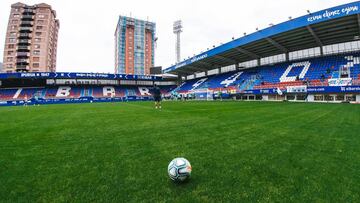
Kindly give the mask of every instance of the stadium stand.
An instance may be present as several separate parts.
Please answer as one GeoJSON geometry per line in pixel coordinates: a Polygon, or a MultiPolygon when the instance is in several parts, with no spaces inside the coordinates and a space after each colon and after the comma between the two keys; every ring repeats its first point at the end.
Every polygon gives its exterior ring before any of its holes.
{"type": "MultiPolygon", "coordinates": [[[[187,98],[204,99],[210,99],[238,97],[243,98],[243,95],[249,95],[246,98],[260,99],[265,100],[273,95],[284,95],[275,98],[285,99],[292,98],[291,94],[299,94],[303,100],[311,97],[310,92],[318,98],[315,94],[322,94],[322,100],[325,100],[325,94],[334,94],[331,98],[332,102],[340,95],[339,100],[347,100],[347,96],[353,101],[359,100],[360,84],[360,53],[348,53],[293,61],[245,69],[240,69],[220,74],[207,76],[185,81],[179,85],[166,85],[160,86],[163,97],[169,98],[175,95],[186,95],[187,98]],[[349,91],[340,89],[342,87],[350,87],[349,91]],[[319,88],[314,90],[314,86],[319,88]]],[[[77,101],[85,98],[84,102],[95,101],[112,101],[115,97],[118,101],[139,100],[152,100],[152,95],[151,90],[152,86],[136,84],[130,85],[96,85],[90,84],[95,80],[75,79],[60,79],[60,82],[64,82],[68,85],[54,85],[44,84],[46,79],[32,80],[24,80],[19,78],[18,85],[0,88],[0,101],[4,104],[10,104],[5,102],[19,101],[30,100],[34,98],[46,101],[50,101],[62,99],[66,102],[70,102],[77,101]],[[34,85],[40,81],[42,81],[42,85],[34,85]],[[85,80],[89,84],[82,84],[85,80]]],[[[3,79],[4,83],[14,83],[15,79],[11,77],[8,79],[3,79]]]]}
{"type": "MultiPolygon", "coordinates": [[[[30,99],[36,96],[43,99],[66,98],[77,98],[86,97],[101,98],[124,97],[152,97],[151,88],[153,87],[132,87],[128,86],[118,87],[109,86],[97,87],[99,86],[91,87],[82,87],[62,86],[57,87],[43,88],[20,88],[0,89],[0,100],[4,101],[15,100],[23,100],[26,98],[30,99]]],[[[166,87],[161,87],[161,91],[164,95],[169,93],[175,86],[168,86],[166,87]]]]}
{"type": "Polygon", "coordinates": [[[225,94],[229,94],[233,98],[264,100],[295,100],[337,102],[355,101],[360,102],[359,54],[360,50],[359,24],[360,6],[360,1],[354,2],[310,13],[278,24],[273,24],[265,29],[258,29],[254,32],[243,36],[202,51],[167,68],[162,72],[177,75],[186,80],[175,91],[179,94],[194,94],[199,95],[203,98],[207,98],[210,90],[220,99],[225,94]]]}
{"type": "Polygon", "coordinates": [[[335,56],[323,57],[298,61],[283,63],[255,68],[251,69],[234,71],[214,76],[194,79],[184,82],[176,91],[180,93],[185,93],[193,90],[205,88],[214,89],[222,88],[237,87],[239,91],[257,89],[280,88],[282,89],[289,86],[298,86],[302,85],[315,86],[329,86],[329,79],[350,78],[356,83],[360,78],[360,67],[359,63],[360,55],[358,52],[357,54],[348,54],[335,56]],[[346,74],[341,77],[340,72],[344,72],[344,67],[348,68],[348,74],[346,74]]]}

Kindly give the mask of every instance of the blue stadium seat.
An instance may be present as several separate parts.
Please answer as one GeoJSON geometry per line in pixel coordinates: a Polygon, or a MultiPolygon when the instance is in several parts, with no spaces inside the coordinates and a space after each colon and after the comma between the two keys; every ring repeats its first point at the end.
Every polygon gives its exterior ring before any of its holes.
{"type": "Polygon", "coordinates": [[[352,54],[342,54],[334,56],[330,56],[294,61],[272,65],[267,65],[256,68],[229,72],[213,76],[211,76],[189,80],[185,82],[174,91],[181,93],[185,93],[192,90],[206,88],[215,90],[221,88],[236,88],[239,92],[246,90],[271,88],[303,85],[306,81],[312,86],[324,86],[328,85],[327,79],[340,78],[339,70],[344,66],[349,66],[350,72],[350,77],[356,80],[360,80],[360,53],[354,53],[352,54]],[[196,85],[200,80],[204,80],[200,85],[196,86],[196,85]],[[241,75],[237,75],[240,71],[241,75]],[[308,64],[309,66],[305,69],[308,64]]]}

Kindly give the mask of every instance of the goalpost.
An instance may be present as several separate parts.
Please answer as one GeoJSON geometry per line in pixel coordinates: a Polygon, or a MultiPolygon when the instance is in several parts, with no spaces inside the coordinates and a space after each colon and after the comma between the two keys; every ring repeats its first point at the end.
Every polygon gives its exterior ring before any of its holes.
{"type": "Polygon", "coordinates": [[[192,93],[193,93],[196,100],[210,101],[213,100],[213,91],[206,88],[202,89],[193,90],[192,93]]]}

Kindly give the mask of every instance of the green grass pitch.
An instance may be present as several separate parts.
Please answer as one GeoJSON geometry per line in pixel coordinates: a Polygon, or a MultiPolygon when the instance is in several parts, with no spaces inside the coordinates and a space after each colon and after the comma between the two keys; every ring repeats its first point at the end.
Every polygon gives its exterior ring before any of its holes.
{"type": "Polygon", "coordinates": [[[360,202],[360,106],[347,104],[272,103],[268,102],[164,102],[162,111],[155,110],[151,102],[136,102],[132,103],[109,103],[77,104],[19,107],[0,107],[0,202],[360,202]],[[193,169],[191,180],[184,184],[175,184],[167,177],[167,165],[174,157],[185,157],[191,162],[193,169]]]}

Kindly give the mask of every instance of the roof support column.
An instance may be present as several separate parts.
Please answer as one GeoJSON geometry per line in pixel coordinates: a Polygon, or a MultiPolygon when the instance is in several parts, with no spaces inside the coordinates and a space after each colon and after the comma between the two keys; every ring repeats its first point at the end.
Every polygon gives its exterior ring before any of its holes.
{"type": "Polygon", "coordinates": [[[289,52],[286,52],[285,55],[285,59],[287,63],[289,60],[289,52]]]}
{"type": "Polygon", "coordinates": [[[182,76],[180,75],[178,75],[177,82],[179,86],[182,82],[182,76]]]}
{"type": "Polygon", "coordinates": [[[320,48],[320,54],[322,57],[323,53],[323,44],[319,37],[315,32],[309,24],[307,27],[307,28],[310,33],[316,42],[317,44],[320,48]]]}
{"type": "Polygon", "coordinates": [[[240,63],[236,63],[235,65],[235,69],[238,70],[240,69],[239,64],[240,63]]]}
{"type": "Polygon", "coordinates": [[[323,54],[323,46],[320,46],[320,56],[323,56],[324,52],[323,54]]]}
{"type": "Polygon", "coordinates": [[[261,64],[261,59],[259,57],[257,60],[257,66],[260,66],[261,64]]]}

